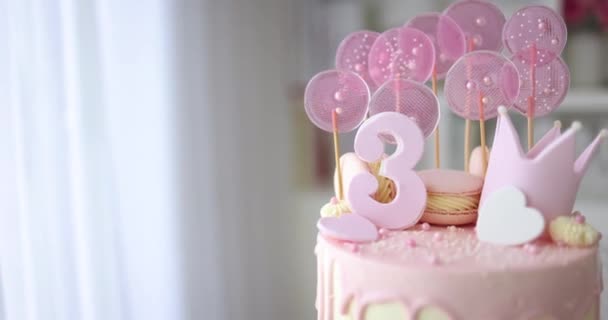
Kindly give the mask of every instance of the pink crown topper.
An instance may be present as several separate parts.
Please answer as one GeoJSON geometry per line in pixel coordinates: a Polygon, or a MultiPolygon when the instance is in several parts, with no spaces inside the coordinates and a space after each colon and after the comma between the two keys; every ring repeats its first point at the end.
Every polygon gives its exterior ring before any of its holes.
{"type": "Polygon", "coordinates": [[[507,113],[506,108],[500,107],[493,147],[482,193],[480,206],[493,193],[507,186],[513,186],[524,192],[529,207],[539,210],[548,222],[561,215],[571,214],[580,182],[585,173],[601,142],[608,134],[607,130],[603,129],[594,141],[576,158],[575,134],[581,127],[580,123],[576,122],[562,134],[559,124],[555,126],[526,154],[521,147],[519,137],[507,113]]]}

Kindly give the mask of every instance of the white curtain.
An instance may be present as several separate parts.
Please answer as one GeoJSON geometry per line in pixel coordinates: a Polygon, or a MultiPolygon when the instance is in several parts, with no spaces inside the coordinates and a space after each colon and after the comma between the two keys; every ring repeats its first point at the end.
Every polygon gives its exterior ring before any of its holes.
{"type": "Polygon", "coordinates": [[[8,319],[176,319],[181,317],[180,259],[175,216],[176,200],[175,181],[171,168],[175,167],[174,117],[169,107],[172,95],[170,62],[169,12],[162,1],[147,1],[144,13],[140,4],[116,1],[29,0],[0,2],[0,107],[1,135],[0,250],[4,316],[8,319]]]}
{"type": "Polygon", "coordinates": [[[297,270],[314,267],[312,252],[307,253],[306,266],[293,259],[293,232],[302,232],[287,205],[289,169],[289,116],[286,86],[298,75],[298,50],[292,18],[298,15],[288,0],[238,1],[0,0],[0,318],[21,320],[94,319],[308,319],[313,312],[313,296],[303,296],[297,270]]]}

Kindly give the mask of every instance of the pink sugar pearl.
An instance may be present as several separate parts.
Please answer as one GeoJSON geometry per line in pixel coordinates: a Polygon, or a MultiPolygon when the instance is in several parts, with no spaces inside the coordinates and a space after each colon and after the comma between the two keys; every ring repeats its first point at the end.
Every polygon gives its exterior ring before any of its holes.
{"type": "Polygon", "coordinates": [[[433,235],[433,240],[439,242],[437,241],[442,241],[444,238],[442,234],[438,232],[433,235]]]}
{"type": "Polygon", "coordinates": [[[429,263],[433,265],[439,265],[440,263],[440,258],[435,255],[433,255],[429,257],[429,263]]]}
{"type": "Polygon", "coordinates": [[[580,214],[579,214],[575,216],[575,221],[579,224],[584,224],[586,221],[586,219],[584,215],[580,214]]]}
{"type": "Polygon", "coordinates": [[[423,223],[421,227],[422,227],[422,230],[426,231],[430,230],[430,226],[429,224],[425,222],[426,223],[423,223]]]}
{"type": "Polygon", "coordinates": [[[407,239],[406,243],[409,248],[414,248],[418,245],[417,244],[415,240],[410,238],[411,239],[407,239]]]}
{"type": "Polygon", "coordinates": [[[524,250],[529,253],[535,255],[539,253],[540,251],[540,250],[537,245],[530,244],[526,244],[525,246],[524,244],[524,250]]]}

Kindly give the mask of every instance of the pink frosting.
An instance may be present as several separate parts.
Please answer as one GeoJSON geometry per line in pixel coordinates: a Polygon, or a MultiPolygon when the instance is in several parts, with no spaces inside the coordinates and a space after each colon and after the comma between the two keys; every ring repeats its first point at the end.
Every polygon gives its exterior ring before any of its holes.
{"type": "Polygon", "coordinates": [[[317,305],[320,319],[332,320],[334,301],[344,314],[352,301],[355,314],[362,316],[369,304],[385,302],[400,302],[414,315],[422,308],[429,306],[440,308],[454,320],[527,319],[540,315],[566,320],[582,319],[593,303],[598,303],[602,286],[597,247],[583,248],[572,248],[560,246],[547,242],[538,242],[532,245],[515,247],[496,246],[477,241],[473,228],[443,228],[433,227],[427,232],[419,225],[411,230],[392,232],[382,239],[375,242],[359,245],[357,252],[352,252],[351,245],[319,237],[317,251],[319,270],[317,305]],[[340,268],[342,296],[333,296],[333,274],[334,264],[340,268]]]}

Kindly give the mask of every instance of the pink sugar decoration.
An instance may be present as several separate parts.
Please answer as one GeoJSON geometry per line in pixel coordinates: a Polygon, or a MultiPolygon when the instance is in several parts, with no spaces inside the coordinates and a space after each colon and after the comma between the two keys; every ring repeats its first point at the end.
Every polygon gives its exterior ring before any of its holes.
{"type": "Polygon", "coordinates": [[[414,239],[410,238],[411,239],[407,239],[406,243],[409,248],[415,248],[417,246],[417,242],[414,239]]]}
{"type": "Polygon", "coordinates": [[[534,44],[536,48],[549,51],[559,55],[566,45],[567,31],[566,25],[560,15],[552,9],[547,7],[532,5],[523,8],[517,11],[505,24],[503,31],[503,38],[506,49],[510,52],[513,53],[528,49],[534,44]]]}
{"type": "Polygon", "coordinates": [[[360,246],[358,244],[354,243],[350,245],[352,246],[350,247],[352,252],[354,253],[358,253],[360,250],[360,246]]]}
{"type": "Polygon", "coordinates": [[[496,131],[480,202],[482,208],[491,194],[507,186],[512,186],[518,188],[525,194],[527,206],[539,210],[543,215],[547,224],[557,217],[572,212],[581,180],[601,143],[601,133],[596,137],[591,144],[587,146],[580,156],[576,159],[576,133],[581,129],[580,124],[576,123],[569,129],[560,134],[560,127],[555,127],[539,140],[530,151],[525,152],[519,141],[519,136],[515,127],[505,109],[501,108],[500,116],[497,122],[496,131]]]}
{"type": "MultiPolygon", "coordinates": [[[[405,115],[416,122],[416,125],[422,130],[424,137],[430,136],[436,128],[439,122],[440,114],[439,102],[437,98],[429,88],[423,84],[412,80],[402,79],[391,79],[379,87],[371,99],[369,105],[369,114],[373,115],[385,112],[394,111],[405,115]]],[[[392,138],[387,141],[393,141],[392,138]]]]}
{"type": "Polygon", "coordinates": [[[371,31],[363,30],[354,32],[345,37],[338,47],[336,54],[336,68],[349,70],[359,75],[367,84],[373,94],[377,87],[374,81],[370,77],[368,65],[368,55],[371,48],[379,33],[371,31]]]}
{"type": "Polygon", "coordinates": [[[576,215],[575,216],[575,221],[579,224],[584,224],[586,221],[586,219],[584,215],[580,214],[576,215]]]}
{"type": "Polygon", "coordinates": [[[413,120],[402,114],[395,112],[385,112],[375,115],[366,120],[359,129],[354,141],[354,151],[360,159],[367,162],[375,162],[382,159],[383,175],[393,180],[397,192],[395,198],[389,203],[380,203],[369,196],[371,191],[376,190],[378,186],[378,179],[367,171],[353,177],[349,184],[350,188],[346,198],[353,212],[367,219],[379,228],[385,228],[393,230],[401,230],[417,224],[424,210],[427,196],[425,186],[423,182],[413,169],[420,159],[424,149],[424,138],[420,129],[413,120]],[[389,133],[397,143],[396,151],[390,157],[385,157],[384,144],[381,137],[382,133],[389,133]]]}
{"type": "Polygon", "coordinates": [[[424,224],[423,222],[422,226],[421,224],[422,230],[426,231],[430,230],[430,226],[429,224],[425,222],[424,224]]]}
{"type": "Polygon", "coordinates": [[[474,45],[473,50],[483,50],[500,51],[502,48],[502,33],[506,18],[500,9],[495,5],[486,1],[476,1],[462,0],[455,2],[446,9],[444,13],[455,21],[465,34],[467,38],[467,42],[471,41],[474,45]]]}
{"type": "Polygon", "coordinates": [[[529,114],[529,99],[534,98],[534,108],[531,115],[535,117],[545,116],[555,110],[562,103],[566,96],[570,85],[570,72],[567,65],[558,54],[542,49],[537,49],[535,53],[531,57],[531,50],[522,50],[514,54],[510,59],[518,70],[520,82],[520,91],[512,106],[519,112],[525,115],[529,114]]]}
{"type": "Polygon", "coordinates": [[[384,236],[388,235],[389,231],[388,229],[384,228],[380,228],[379,230],[379,234],[383,236],[384,236]]]}
{"type": "Polygon", "coordinates": [[[444,238],[442,234],[438,232],[433,235],[433,240],[436,241],[442,241],[444,238]]]}
{"type": "Polygon", "coordinates": [[[429,263],[431,263],[433,265],[438,265],[440,264],[440,260],[438,256],[434,255],[431,255],[429,258],[429,263]]]}
{"type": "Polygon", "coordinates": [[[400,27],[387,30],[378,36],[371,47],[368,57],[369,75],[379,87],[389,80],[397,78],[402,79],[409,79],[420,82],[425,82],[431,77],[432,71],[435,61],[435,48],[432,42],[428,36],[420,30],[408,27],[400,27]]]}
{"type": "Polygon", "coordinates": [[[447,72],[454,62],[466,52],[466,38],[463,31],[453,19],[446,15],[439,13],[425,13],[416,16],[406,23],[405,27],[411,27],[419,30],[428,35],[435,47],[435,69],[438,79],[443,79],[447,72]]]}
{"type": "Polygon", "coordinates": [[[448,105],[453,112],[466,119],[473,120],[492,119],[498,115],[498,107],[503,106],[511,106],[519,94],[520,88],[520,76],[515,64],[496,52],[486,51],[477,51],[466,54],[458,60],[447,73],[444,89],[448,105]],[[481,100],[481,104],[476,103],[481,100]]]}
{"type": "Polygon", "coordinates": [[[334,129],[332,118],[333,111],[341,110],[339,117],[337,117],[337,131],[340,133],[349,132],[357,128],[365,119],[367,115],[370,96],[369,86],[366,83],[358,74],[343,69],[341,70],[327,70],[319,73],[310,80],[305,90],[304,101],[305,111],[312,123],[321,129],[333,133],[334,129]]]}
{"type": "Polygon", "coordinates": [[[531,244],[525,244],[523,248],[524,248],[525,251],[533,255],[539,254],[540,250],[537,245],[531,244]]]}
{"type": "Polygon", "coordinates": [[[338,203],[338,201],[336,197],[335,196],[330,199],[330,203],[334,205],[338,203]]]}

